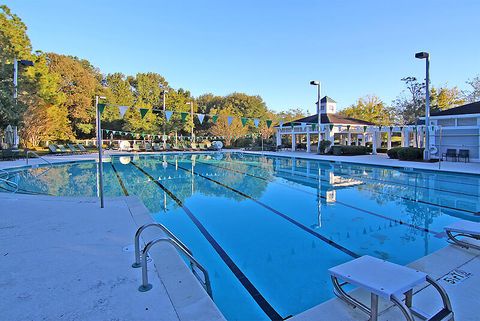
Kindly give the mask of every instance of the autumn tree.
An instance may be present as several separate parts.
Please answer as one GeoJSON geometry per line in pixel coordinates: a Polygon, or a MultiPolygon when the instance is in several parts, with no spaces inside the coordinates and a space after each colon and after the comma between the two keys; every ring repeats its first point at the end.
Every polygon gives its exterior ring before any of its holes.
{"type": "Polygon", "coordinates": [[[471,103],[475,102],[480,101],[480,76],[477,76],[472,79],[470,79],[466,82],[469,86],[470,88],[463,92],[464,99],[468,102],[471,103]]]}

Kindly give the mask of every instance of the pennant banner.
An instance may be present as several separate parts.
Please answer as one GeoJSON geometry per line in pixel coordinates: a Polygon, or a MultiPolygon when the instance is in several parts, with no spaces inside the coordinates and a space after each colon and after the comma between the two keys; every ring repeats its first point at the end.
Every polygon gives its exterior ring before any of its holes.
{"type": "Polygon", "coordinates": [[[259,125],[259,121],[260,123],[259,119],[255,118],[254,121],[255,128],[256,127],[260,126],[259,125]]]}
{"type": "Polygon", "coordinates": [[[272,124],[272,120],[266,120],[267,129],[268,128],[270,128],[272,124]]]}
{"type": "Polygon", "coordinates": [[[119,107],[119,111],[122,118],[123,118],[125,114],[129,107],[130,106],[119,106],[118,109],[119,107]]]}
{"type": "Polygon", "coordinates": [[[216,124],[216,123],[218,119],[218,115],[213,115],[212,118],[211,117],[213,123],[216,124]]]}
{"type": "Polygon", "coordinates": [[[188,113],[186,112],[181,112],[181,116],[182,122],[186,122],[186,118],[188,115],[188,113]]]}
{"type": "Polygon", "coordinates": [[[248,118],[244,117],[242,117],[241,120],[242,125],[245,126],[248,120],[248,118]]]}
{"type": "Polygon", "coordinates": [[[141,116],[142,120],[146,115],[148,113],[149,109],[145,108],[141,108],[139,109],[141,116]]]}
{"type": "Polygon", "coordinates": [[[165,111],[165,117],[167,122],[169,121],[173,113],[173,111],[165,111]]]}
{"type": "Polygon", "coordinates": [[[312,123],[311,125],[312,131],[316,131],[316,124],[312,123]]]}
{"type": "Polygon", "coordinates": [[[97,104],[97,108],[98,108],[100,114],[102,114],[104,112],[106,105],[107,104],[97,104]]]}
{"type": "Polygon", "coordinates": [[[332,123],[330,126],[329,124],[330,131],[333,130],[334,126],[332,123]]]}
{"type": "Polygon", "coordinates": [[[231,125],[233,121],[233,117],[232,116],[228,116],[227,120],[229,127],[231,125]]]}
{"type": "Polygon", "coordinates": [[[204,114],[197,114],[198,119],[201,125],[202,123],[203,125],[203,121],[205,116],[204,114]]]}

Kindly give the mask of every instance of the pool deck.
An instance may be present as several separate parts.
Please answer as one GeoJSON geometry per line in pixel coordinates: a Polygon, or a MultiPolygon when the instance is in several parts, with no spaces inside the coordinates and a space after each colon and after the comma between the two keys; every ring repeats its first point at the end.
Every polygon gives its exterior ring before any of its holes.
{"type": "MultiPolygon", "coordinates": [[[[5,320],[28,320],[51,319],[80,320],[193,320],[204,321],[225,320],[221,313],[203,289],[175,250],[167,244],[152,250],[153,268],[149,268],[149,277],[154,287],[150,292],[142,293],[137,290],[141,282],[141,271],[130,267],[133,257],[132,246],[134,233],[138,226],[152,221],[147,209],[136,197],[106,198],[106,208],[100,209],[96,198],[70,198],[0,193],[1,210],[0,233],[0,309],[5,320]]],[[[440,250],[413,262],[409,266],[428,273],[444,286],[451,298],[456,320],[467,321],[478,320],[478,298],[480,294],[480,251],[449,245],[440,250]],[[454,285],[450,285],[443,279],[456,269],[469,273],[469,277],[454,285]]],[[[385,155],[349,156],[330,156],[284,151],[280,152],[245,152],[248,153],[375,165],[438,170],[438,163],[404,162],[390,159],[385,155]]],[[[357,309],[353,309],[341,300],[335,298],[288,319],[294,321],[333,321],[368,320],[368,316],[357,309]]],[[[430,311],[439,302],[430,286],[416,289],[414,300],[424,310],[430,311]]],[[[445,171],[480,174],[480,163],[468,163],[442,162],[441,170],[445,171]]],[[[379,321],[404,320],[399,311],[388,303],[381,301],[379,321]]],[[[45,156],[52,163],[98,159],[96,154],[62,156],[45,156]]],[[[12,168],[25,166],[25,160],[0,162],[0,168],[12,168]]],[[[362,290],[353,290],[354,294],[367,303],[370,297],[362,290]]],[[[145,239],[151,240],[160,236],[157,231],[145,230],[145,239]]],[[[41,164],[45,162],[40,159],[31,159],[29,164],[41,164]]],[[[118,153],[108,151],[105,157],[118,153]]]]}
{"type": "MultiPolygon", "coordinates": [[[[1,210],[0,231],[0,306],[1,320],[152,320],[179,321],[183,320],[224,321],[224,317],[171,245],[162,244],[152,249],[151,254],[154,263],[150,263],[149,280],[153,285],[152,290],[143,293],[137,290],[141,282],[141,270],[130,267],[134,259],[133,236],[138,226],[152,221],[148,212],[136,197],[122,197],[106,199],[105,209],[100,209],[97,198],[75,198],[40,196],[0,193],[1,210]]],[[[157,230],[146,229],[143,238],[153,239],[162,236],[157,230]]]]}

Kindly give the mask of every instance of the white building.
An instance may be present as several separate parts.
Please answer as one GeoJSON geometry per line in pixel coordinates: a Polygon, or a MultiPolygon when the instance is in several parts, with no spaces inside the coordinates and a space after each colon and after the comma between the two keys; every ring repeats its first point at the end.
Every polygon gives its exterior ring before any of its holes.
{"type": "Polygon", "coordinates": [[[430,124],[435,126],[435,130],[431,138],[431,145],[435,146],[436,153],[433,155],[438,157],[445,153],[447,149],[455,149],[457,152],[461,149],[469,150],[470,160],[480,162],[480,102],[476,102],[438,112],[432,113],[430,117],[430,124]]]}

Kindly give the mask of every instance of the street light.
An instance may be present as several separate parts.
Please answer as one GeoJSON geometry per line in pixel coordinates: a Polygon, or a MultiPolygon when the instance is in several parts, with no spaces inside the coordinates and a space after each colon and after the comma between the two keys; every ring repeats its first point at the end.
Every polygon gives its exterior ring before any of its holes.
{"type": "Polygon", "coordinates": [[[163,115],[165,118],[163,125],[163,138],[162,136],[163,141],[163,145],[164,151],[166,148],[166,142],[165,135],[166,129],[165,131],[166,123],[166,94],[169,92],[164,88],[166,87],[162,86],[163,92],[162,90],[163,102],[163,115]]]}
{"type": "Polygon", "coordinates": [[[26,67],[30,67],[34,66],[34,63],[32,61],[26,60],[20,60],[19,62],[15,56],[14,61],[14,75],[13,82],[14,88],[13,97],[15,101],[15,105],[17,103],[18,91],[18,64],[22,65],[26,67]]]}
{"type": "Polygon", "coordinates": [[[100,204],[101,208],[104,208],[103,182],[103,169],[102,156],[103,152],[102,147],[102,137],[101,120],[101,116],[100,111],[98,106],[99,104],[99,98],[104,100],[107,98],[103,96],[95,96],[96,117],[97,137],[98,155],[99,159],[98,168],[98,176],[99,192],[100,204]]]}
{"type": "Polygon", "coordinates": [[[430,107],[430,103],[429,82],[430,82],[429,77],[429,66],[430,64],[429,53],[425,52],[419,52],[415,54],[415,58],[420,59],[425,59],[426,61],[426,94],[425,117],[425,124],[426,128],[425,132],[426,138],[426,147],[424,150],[424,160],[430,160],[430,136],[429,127],[430,107]]]}
{"type": "Polygon", "coordinates": [[[194,142],[194,127],[193,110],[193,105],[194,105],[193,101],[189,102],[188,102],[185,104],[190,105],[190,111],[192,123],[191,132],[191,142],[194,142]]]}
{"type": "Polygon", "coordinates": [[[317,120],[318,134],[318,138],[317,153],[320,153],[320,145],[321,135],[320,131],[321,127],[321,122],[320,103],[321,89],[321,85],[320,81],[314,80],[312,81],[310,81],[310,85],[317,86],[317,120]]]}

